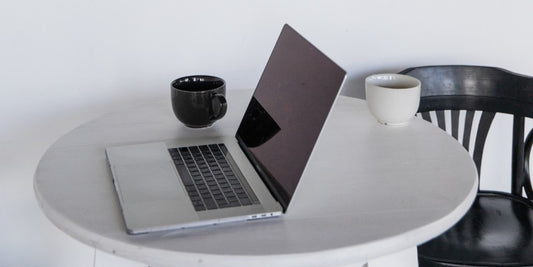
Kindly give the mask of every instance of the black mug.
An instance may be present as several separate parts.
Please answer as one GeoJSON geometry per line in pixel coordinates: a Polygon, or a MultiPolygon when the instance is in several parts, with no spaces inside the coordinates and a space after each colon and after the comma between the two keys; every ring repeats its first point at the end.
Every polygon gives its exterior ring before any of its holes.
{"type": "Polygon", "coordinates": [[[171,99],[173,111],[177,118],[188,127],[197,128],[209,127],[217,120],[222,118],[225,114],[227,109],[227,103],[225,97],[225,81],[218,77],[203,75],[196,75],[179,78],[175,80],[171,83],[171,99]]]}

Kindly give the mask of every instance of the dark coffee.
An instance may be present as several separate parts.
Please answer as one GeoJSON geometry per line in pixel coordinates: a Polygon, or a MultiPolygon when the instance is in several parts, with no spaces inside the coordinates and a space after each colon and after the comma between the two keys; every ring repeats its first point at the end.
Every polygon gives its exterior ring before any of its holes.
{"type": "Polygon", "coordinates": [[[225,81],[219,77],[201,75],[183,77],[175,80],[171,84],[171,100],[174,113],[179,120],[187,126],[193,128],[199,128],[211,126],[216,120],[220,119],[225,115],[227,108],[227,103],[225,97],[225,81]]]}
{"type": "Polygon", "coordinates": [[[413,87],[399,85],[397,86],[386,86],[387,89],[409,89],[413,87]]]}
{"type": "Polygon", "coordinates": [[[220,79],[215,77],[209,76],[201,76],[197,77],[188,78],[190,77],[181,78],[175,81],[173,86],[177,89],[181,90],[190,91],[202,91],[214,89],[218,88],[224,85],[224,82],[220,79]]]}

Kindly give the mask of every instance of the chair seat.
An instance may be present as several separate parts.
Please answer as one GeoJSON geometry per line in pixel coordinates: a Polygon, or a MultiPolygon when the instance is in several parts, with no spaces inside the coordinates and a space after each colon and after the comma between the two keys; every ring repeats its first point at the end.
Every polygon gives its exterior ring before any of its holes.
{"type": "Polygon", "coordinates": [[[496,192],[486,192],[480,191],[477,196],[471,208],[459,222],[443,234],[418,247],[419,262],[420,266],[463,266],[467,265],[478,266],[533,266],[533,202],[509,194],[496,192]],[[440,264],[434,262],[442,262],[440,264]]]}

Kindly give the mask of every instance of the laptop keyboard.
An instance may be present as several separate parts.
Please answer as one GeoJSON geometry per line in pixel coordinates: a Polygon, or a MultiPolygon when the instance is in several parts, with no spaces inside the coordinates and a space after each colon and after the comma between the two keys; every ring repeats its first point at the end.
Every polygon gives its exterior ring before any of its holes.
{"type": "Polygon", "coordinates": [[[225,155],[228,153],[227,149],[224,144],[212,144],[210,145],[194,146],[174,148],[169,149],[170,154],[196,211],[208,210],[233,207],[250,205],[258,202],[254,194],[245,188],[230,166],[225,155]]]}

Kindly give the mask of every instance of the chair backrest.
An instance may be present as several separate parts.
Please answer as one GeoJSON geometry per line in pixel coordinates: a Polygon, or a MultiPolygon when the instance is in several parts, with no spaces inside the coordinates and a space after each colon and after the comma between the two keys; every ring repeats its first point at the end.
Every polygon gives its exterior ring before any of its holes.
{"type": "Polygon", "coordinates": [[[480,174],[484,147],[487,136],[496,113],[505,113],[513,115],[513,133],[511,193],[521,196],[524,189],[529,199],[533,199],[533,193],[529,176],[529,155],[533,138],[533,130],[529,133],[528,140],[524,142],[524,123],[526,117],[533,118],[533,77],[516,74],[500,68],[476,66],[452,66],[427,66],[410,68],[400,72],[420,79],[422,83],[421,97],[419,111],[423,119],[432,122],[436,120],[439,127],[444,130],[448,128],[451,135],[461,143],[468,151],[472,150],[473,159],[480,174]],[[451,125],[446,128],[446,117],[451,125]],[[432,119],[430,111],[435,114],[432,119]],[[448,111],[450,116],[444,116],[448,111]]]}

